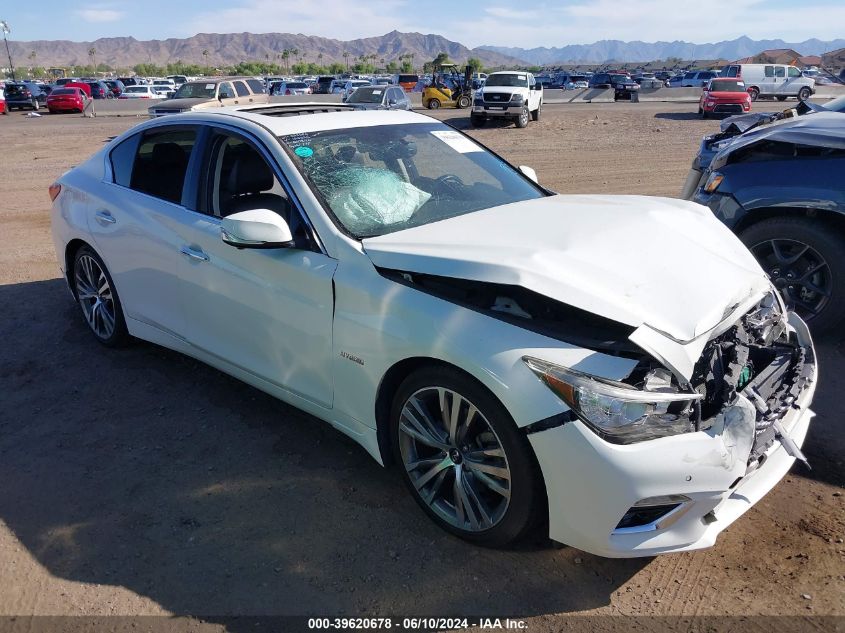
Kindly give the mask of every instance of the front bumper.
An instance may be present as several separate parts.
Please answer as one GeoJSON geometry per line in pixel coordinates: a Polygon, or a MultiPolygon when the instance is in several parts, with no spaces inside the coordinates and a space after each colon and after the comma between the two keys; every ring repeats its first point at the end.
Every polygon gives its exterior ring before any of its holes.
{"type": "Polygon", "coordinates": [[[523,101],[517,104],[511,102],[502,105],[493,103],[490,104],[486,103],[482,105],[474,102],[472,108],[473,115],[481,115],[491,117],[508,117],[517,118],[523,111],[526,105],[523,101]]]}
{"type": "MultiPolygon", "coordinates": [[[[794,461],[780,442],[776,442],[764,453],[765,459],[753,470],[748,467],[749,447],[738,441],[735,434],[711,429],[627,445],[618,445],[605,442],[578,420],[559,427],[529,435],[545,480],[549,507],[549,535],[552,539],[597,555],[609,557],[636,557],[692,550],[713,546],[718,534],[756,503],[784,477],[794,461]],[[664,495],[684,495],[690,499],[673,523],[641,531],[616,529],[622,517],[639,500],[664,495]]],[[[792,440],[799,448],[804,441],[813,413],[809,408],[818,379],[814,365],[812,379],[780,422],[792,440]]],[[[790,313],[789,321],[800,345],[812,348],[812,341],[805,324],[795,315],[790,313]]]]}

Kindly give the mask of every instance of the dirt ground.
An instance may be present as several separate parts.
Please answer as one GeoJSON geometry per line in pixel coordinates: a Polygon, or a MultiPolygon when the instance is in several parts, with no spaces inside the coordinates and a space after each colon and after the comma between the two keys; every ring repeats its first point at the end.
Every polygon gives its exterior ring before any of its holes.
{"type": "MultiPolygon", "coordinates": [[[[819,341],[821,380],[814,409],[818,412],[805,447],[813,471],[797,466],[778,487],[722,535],[711,550],[649,559],[607,560],[539,539],[506,551],[480,549],[446,535],[422,515],[394,472],[384,470],[342,434],[202,364],[141,342],[125,350],[106,350],[93,342],[58,274],[49,229],[48,184],[140,119],[45,116],[34,120],[17,113],[0,118],[0,515],[0,615],[177,615],[344,614],[512,615],[527,618],[531,631],[559,630],[566,614],[641,615],[845,615],[845,504],[845,427],[838,395],[845,392],[845,345],[839,340],[819,341]]],[[[534,166],[542,183],[562,193],[630,193],[677,196],[701,135],[716,130],[718,122],[697,120],[693,104],[547,105],[540,121],[523,130],[497,124],[470,133],[515,164],[534,166]]],[[[442,111],[438,116],[468,128],[464,112],[442,111]]]]}

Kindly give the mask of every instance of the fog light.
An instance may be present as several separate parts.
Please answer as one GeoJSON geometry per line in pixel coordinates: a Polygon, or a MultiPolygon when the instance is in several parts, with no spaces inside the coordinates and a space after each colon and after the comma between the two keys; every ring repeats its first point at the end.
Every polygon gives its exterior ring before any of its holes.
{"type": "Polygon", "coordinates": [[[690,506],[691,499],[684,495],[666,495],[646,498],[635,503],[625,514],[615,528],[614,533],[632,533],[658,530],[669,526],[682,516],[690,506]]]}

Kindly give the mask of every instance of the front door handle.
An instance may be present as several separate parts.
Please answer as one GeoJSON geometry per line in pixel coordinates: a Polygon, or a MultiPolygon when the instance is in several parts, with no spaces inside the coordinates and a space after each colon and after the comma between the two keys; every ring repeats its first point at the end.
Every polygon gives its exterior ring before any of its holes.
{"type": "Polygon", "coordinates": [[[209,259],[208,255],[201,250],[197,250],[190,248],[192,247],[184,246],[179,250],[182,254],[194,260],[199,261],[207,262],[209,259]]]}
{"type": "Polygon", "coordinates": [[[106,211],[98,211],[95,215],[97,222],[104,226],[116,223],[116,219],[112,216],[110,212],[106,211]]]}

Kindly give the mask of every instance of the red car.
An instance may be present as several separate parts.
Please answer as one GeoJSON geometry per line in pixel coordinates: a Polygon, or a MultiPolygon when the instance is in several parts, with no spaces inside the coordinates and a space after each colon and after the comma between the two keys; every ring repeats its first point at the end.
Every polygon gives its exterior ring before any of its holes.
{"type": "Polygon", "coordinates": [[[63,88],[77,88],[83,92],[88,98],[92,98],[92,90],[90,84],[79,81],[72,81],[64,84],[63,88]]]}
{"type": "Polygon", "coordinates": [[[46,105],[50,113],[67,112],[83,112],[88,99],[87,95],[79,88],[71,87],[64,87],[54,89],[47,98],[46,105]]]}
{"type": "Polygon", "coordinates": [[[706,118],[711,114],[741,114],[751,112],[751,98],[743,81],[737,78],[713,78],[706,84],[700,98],[698,113],[702,118],[706,118]]]}

